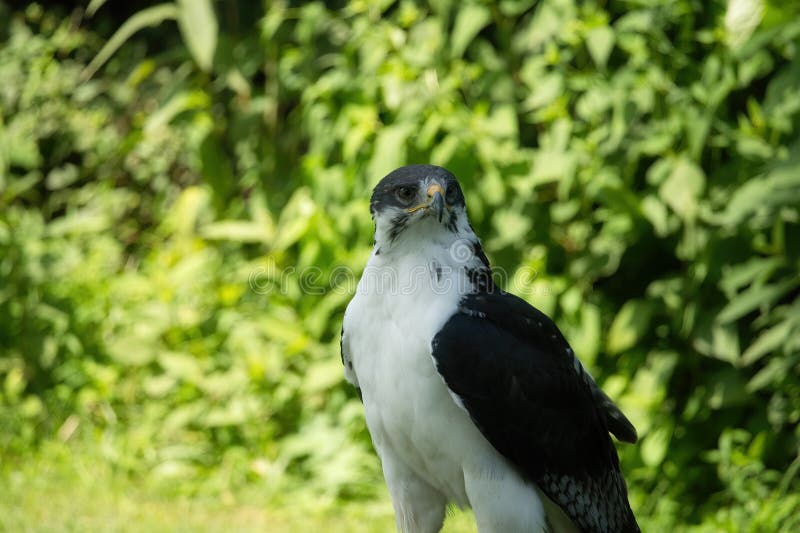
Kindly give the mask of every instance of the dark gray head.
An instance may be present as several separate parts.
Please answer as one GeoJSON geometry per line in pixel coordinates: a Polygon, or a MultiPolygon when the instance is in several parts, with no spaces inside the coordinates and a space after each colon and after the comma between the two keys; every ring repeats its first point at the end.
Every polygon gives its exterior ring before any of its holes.
{"type": "Polygon", "coordinates": [[[371,213],[376,226],[376,241],[387,240],[389,244],[394,241],[409,228],[421,225],[429,226],[427,231],[435,231],[440,226],[444,231],[455,233],[469,226],[466,215],[464,197],[456,177],[445,169],[434,165],[408,165],[395,170],[383,178],[374,188],[370,204],[371,213]]]}

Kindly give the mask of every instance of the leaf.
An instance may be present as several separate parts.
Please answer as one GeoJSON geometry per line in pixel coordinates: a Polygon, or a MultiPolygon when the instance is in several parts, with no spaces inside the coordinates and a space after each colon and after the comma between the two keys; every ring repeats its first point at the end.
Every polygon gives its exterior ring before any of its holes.
{"type": "Polygon", "coordinates": [[[181,236],[186,237],[194,235],[197,223],[209,202],[209,195],[207,189],[196,186],[191,186],[182,191],[180,195],[173,204],[171,209],[163,222],[164,228],[181,236]]]}
{"type": "Polygon", "coordinates": [[[40,171],[36,170],[28,173],[21,177],[13,179],[9,182],[4,190],[0,190],[2,194],[1,198],[6,201],[12,200],[16,197],[21,195],[32,189],[42,181],[42,176],[40,171]]]}
{"type": "Polygon", "coordinates": [[[573,174],[577,163],[573,154],[569,152],[558,150],[554,150],[540,149],[535,153],[531,170],[533,180],[529,185],[534,186],[553,181],[559,181],[573,174]]]}
{"type": "Polygon", "coordinates": [[[90,79],[97,71],[133,34],[146,27],[160,25],[164,20],[177,19],[180,12],[174,3],[161,4],[144,9],[138,12],[125,21],[106,43],[81,74],[84,79],[90,79]]]}
{"type": "Polygon", "coordinates": [[[178,379],[182,379],[191,382],[197,382],[201,380],[203,374],[200,363],[193,355],[181,352],[165,352],[158,355],[158,362],[168,375],[178,379]]]}
{"type": "Polygon", "coordinates": [[[42,164],[44,160],[35,136],[29,127],[24,126],[17,128],[17,124],[12,120],[6,132],[3,131],[3,125],[0,121],[0,134],[5,133],[5,135],[0,136],[1,153],[5,155],[4,159],[12,165],[18,166],[28,170],[38,169],[42,164]]]}
{"type": "Polygon", "coordinates": [[[668,234],[670,230],[668,212],[663,203],[659,201],[654,195],[649,195],[641,200],[641,211],[653,227],[656,235],[662,237],[668,234]]]}
{"type": "Polygon", "coordinates": [[[446,166],[453,160],[455,155],[461,146],[461,139],[456,134],[449,134],[431,150],[431,154],[430,159],[431,163],[442,166],[446,166]]]}
{"type": "Polygon", "coordinates": [[[609,57],[614,45],[615,37],[613,30],[605,25],[591,29],[587,34],[586,39],[587,48],[594,62],[600,70],[605,69],[609,57]]]}
{"type": "Polygon", "coordinates": [[[253,221],[239,220],[223,220],[203,226],[200,234],[205,238],[211,240],[225,240],[235,242],[247,243],[251,242],[256,243],[267,243],[271,240],[272,236],[266,227],[253,221]]]}
{"type": "Polygon", "coordinates": [[[58,190],[63,189],[73,184],[79,177],[79,168],[70,162],[60,167],[55,168],[48,173],[45,182],[46,187],[50,190],[58,190]]]}
{"type": "Polygon", "coordinates": [[[143,130],[145,134],[150,135],[169,124],[177,115],[186,111],[201,109],[208,107],[210,102],[208,94],[201,90],[193,90],[180,92],[171,97],[165,104],[156,111],[150,115],[145,123],[143,130]]]}
{"type": "Polygon", "coordinates": [[[666,456],[672,436],[672,427],[668,425],[656,428],[646,435],[641,445],[641,456],[644,463],[651,467],[656,467],[661,464],[666,456]]]}
{"type": "Polygon", "coordinates": [[[405,162],[406,154],[406,142],[412,131],[413,124],[408,123],[402,123],[384,127],[378,130],[373,155],[369,165],[369,178],[374,183],[405,162]]]}
{"type": "Polygon", "coordinates": [[[764,4],[763,0],[729,0],[724,19],[724,26],[726,33],[726,39],[730,47],[735,50],[739,48],[745,43],[761,21],[764,10],[764,4]]]}
{"type": "Polygon", "coordinates": [[[211,0],[178,0],[179,9],[178,24],[185,43],[197,64],[203,70],[207,72],[211,70],[217,43],[218,31],[218,22],[212,6],[211,0]]]}
{"type": "Polygon", "coordinates": [[[88,5],[86,9],[86,17],[92,17],[108,0],[91,0],[88,5]]]}
{"type": "Polygon", "coordinates": [[[173,376],[165,374],[150,376],[143,381],[143,389],[147,395],[153,398],[162,398],[174,390],[178,382],[173,376]]]}
{"type": "Polygon", "coordinates": [[[769,360],[766,366],[762,369],[747,383],[746,390],[752,393],[760,390],[782,379],[797,362],[797,356],[782,358],[773,358],[769,360]]]}
{"type": "Polygon", "coordinates": [[[740,351],[739,340],[736,328],[732,326],[715,325],[712,329],[712,348],[711,355],[716,358],[727,362],[733,365],[737,363],[741,352],[740,351]]]}
{"type": "Polygon", "coordinates": [[[762,333],[747,349],[742,356],[741,361],[743,365],[748,366],[759,360],[765,355],[778,349],[788,338],[793,328],[793,324],[791,320],[786,320],[762,333]]]}
{"type": "Polygon", "coordinates": [[[457,15],[451,36],[451,57],[455,58],[461,57],[469,44],[475,37],[479,33],[481,29],[487,25],[491,19],[491,15],[489,10],[486,6],[477,4],[470,4],[460,9],[457,15]]]}
{"type": "Polygon", "coordinates": [[[284,250],[295,244],[299,240],[308,232],[311,224],[311,219],[316,209],[315,204],[311,197],[309,190],[305,188],[299,188],[294,193],[282,211],[276,233],[276,238],[273,244],[273,249],[279,251],[284,250]]]}
{"type": "Polygon", "coordinates": [[[202,425],[208,428],[240,425],[244,424],[254,417],[258,412],[259,407],[256,398],[250,397],[246,398],[235,398],[226,402],[224,405],[210,409],[202,420],[202,425]]]}
{"type": "Polygon", "coordinates": [[[518,133],[517,128],[517,116],[514,110],[513,106],[503,105],[494,110],[487,118],[484,122],[485,129],[494,139],[516,138],[518,133]]]}
{"type": "Polygon", "coordinates": [[[741,288],[752,283],[758,279],[767,280],[774,271],[785,263],[784,259],[780,257],[771,257],[769,258],[754,258],[736,265],[723,267],[722,272],[722,277],[719,286],[727,293],[732,293],[741,288]]]}
{"type": "Polygon", "coordinates": [[[558,73],[547,74],[543,76],[538,76],[532,85],[530,94],[523,103],[523,109],[526,111],[533,111],[551,103],[564,92],[564,78],[562,74],[558,73]]]}
{"type": "Polygon", "coordinates": [[[588,367],[592,367],[595,363],[596,358],[601,345],[602,332],[601,323],[601,313],[597,306],[587,302],[583,301],[580,304],[580,327],[576,328],[574,332],[571,336],[571,343],[576,354],[578,354],[582,362],[588,367]]]}
{"type": "Polygon", "coordinates": [[[702,170],[696,164],[685,158],[679,158],[668,177],[659,189],[659,195],[669,207],[685,221],[693,220],[696,216],[698,207],[698,198],[705,188],[705,176],[702,170]]]}
{"type": "Polygon", "coordinates": [[[800,199],[800,155],[795,154],[792,158],[776,166],[765,175],[754,177],[746,182],[733,193],[720,220],[723,225],[734,226],[739,224],[748,217],[762,209],[775,206],[796,204],[800,199]]]}
{"type": "Polygon", "coordinates": [[[613,321],[608,334],[607,345],[607,349],[610,354],[618,354],[633,347],[637,341],[643,338],[646,334],[649,326],[652,313],[652,306],[647,302],[640,300],[630,300],[624,304],[613,321]]]}
{"type": "Polygon", "coordinates": [[[48,235],[55,237],[59,237],[71,234],[86,234],[99,233],[108,229],[111,225],[111,221],[108,215],[98,209],[93,209],[88,207],[73,212],[50,223],[47,229],[48,235]]]}
{"type": "Polygon", "coordinates": [[[304,388],[308,393],[316,394],[330,389],[342,381],[342,368],[341,361],[333,358],[319,363],[311,367],[304,377],[304,388]]]}
{"type": "Polygon", "coordinates": [[[490,248],[501,248],[510,244],[523,241],[530,230],[531,226],[531,222],[529,218],[521,215],[520,213],[512,211],[498,211],[495,215],[492,220],[494,227],[498,229],[496,237],[490,240],[490,248]]]}
{"type": "Polygon", "coordinates": [[[147,336],[134,332],[113,338],[107,341],[108,353],[114,360],[125,366],[142,366],[147,364],[156,359],[155,347],[155,341],[147,336]]]}
{"type": "Polygon", "coordinates": [[[721,310],[717,317],[718,322],[724,324],[736,320],[760,307],[767,307],[780,297],[800,283],[800,280],[794,279],[787,279],[781,282],[769,285],[751,287],[730,300],[728,304],[721,310]]]}

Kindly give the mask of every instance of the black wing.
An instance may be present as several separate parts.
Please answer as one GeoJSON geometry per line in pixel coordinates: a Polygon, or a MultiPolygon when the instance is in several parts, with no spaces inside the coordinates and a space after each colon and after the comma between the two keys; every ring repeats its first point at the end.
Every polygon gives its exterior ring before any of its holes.
{"type": "Polygon", "coordinates": [[[632,425],[585,372],[556,326],[548,317],[516,296],[498,291],[467,296],[432,342],[432,353],[438,371],[451,391],[460,398],[473,421],[490,443],[513,464],[524,477],[532,481],[585,532],[633,532],[639,529],[628,502],[625,482],[620,472],[618,458],[609,434],[610,428],[620,439],[635,441],[636,435],[632,425]]]}

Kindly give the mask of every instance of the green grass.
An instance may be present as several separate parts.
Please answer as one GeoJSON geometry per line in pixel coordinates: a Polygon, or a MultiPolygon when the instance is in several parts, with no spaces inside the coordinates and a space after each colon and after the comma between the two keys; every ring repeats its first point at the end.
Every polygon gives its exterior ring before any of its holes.
{"type": "MultiPolygon", "coordinates": [[[[304,498],[302,503],[272,504],[266,496],[259,498],[259,487],[255,484],[238,493],[227,493],[217,498],[180,496],[150,487],[144,482],[115,472],[108,462],[90,450],[53,444],[44,447],[35,455],[15,464],[4,461],[0,478],[0,531],[27,532],[214,532],[221,531],[287,533],[312,531],[370,533],[394,531],[394,521],[391,505],[386,495],[375,501],[355,502],[339,505],[315,504],[304,498]]],[[[448,533],[464,533],[476,531],[471,513],[456,510],[449,512],[444,531],[448,533]]]]}

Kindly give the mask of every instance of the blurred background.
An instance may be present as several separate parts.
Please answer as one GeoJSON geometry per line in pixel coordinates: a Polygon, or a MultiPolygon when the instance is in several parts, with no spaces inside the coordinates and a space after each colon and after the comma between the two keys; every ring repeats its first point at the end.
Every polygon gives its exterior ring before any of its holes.
{"type": "MultiPolygon", "coordinates": [[[[431,162],[453,170],[465,188],[471,219],[493,263],[506,274],[506,286],[554,318],[587,366],[638,427],[640,443],[618,446],[634,509],[644,531],[800,531],[800,299],[800,2],[773,0],[482,1],[424,0],[261,1],[231,0],[0,2],[0,529],[11,531],[392,531],[393,515],[356,392],[343,381],[338,345],[342,314],[371,248],[370,187],[401,164],[431,162]]],[[[446,531],[475,531],[469,513],[452,512],[446,531]]]]}

